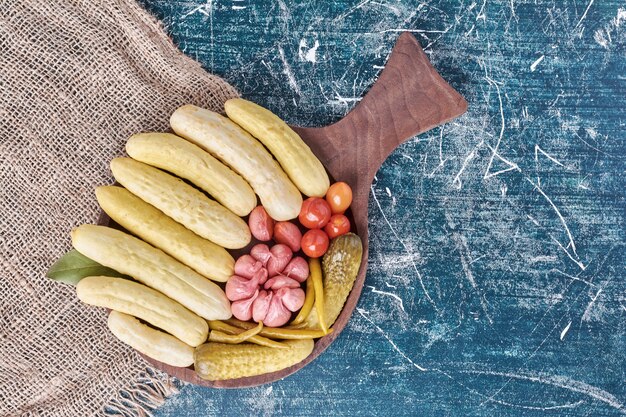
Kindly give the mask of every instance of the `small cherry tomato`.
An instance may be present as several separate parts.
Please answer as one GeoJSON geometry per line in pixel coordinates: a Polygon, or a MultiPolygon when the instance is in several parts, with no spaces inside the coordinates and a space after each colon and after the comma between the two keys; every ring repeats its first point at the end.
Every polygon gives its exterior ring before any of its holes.
{"type": "Polygon", "coordinates": [[[352,191],[350,187],[347,183],[343,182],[337,182],[332,184],[327,192],[326,196],[326,200],[329,204],[331,208],[333,214],[343,214],[347,210],[350,205],[352,201],[352,191]]]}
{"type": "Polygon", "coordinates": [[[306,232],[303,237],[301,243],[302,251],[308,256],[312,258],[318,258],[322,256],[327,250],[329,246],[329,240],[328,236],[324,231],[317,229],[313,229],[306,232]]]}
{"type": "Polygon", "coordinates": [[[308,229],[321,229],[327,224],[331,216],[331,209],[328,203],[324,199],[317,197],[311,197],[304,201],[298,218],[301,224],[308,229]]]}
{"type": "Polygon", "coordinates": [[[331,218],[327,225],[326,225],[324,229],[328,236],[332,239],[338,236],[348,233],[350,230],[350,224],[349,220],[345,215],[341,214],[334,214],[331,218]]]}

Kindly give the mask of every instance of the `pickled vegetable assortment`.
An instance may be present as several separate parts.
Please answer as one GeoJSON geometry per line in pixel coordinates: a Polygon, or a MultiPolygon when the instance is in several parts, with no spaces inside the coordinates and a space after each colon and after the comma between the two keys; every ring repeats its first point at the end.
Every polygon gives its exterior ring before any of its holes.
{"type": "Polygon", "coordinates": [[[310,258],[319,258],[325,254],[329,246],[329,240],[350,232],[351,225],[349,219],[343,214],[349,207],[352,201],[352,191],[348,184],[344,182],[338,182],[331,185],[324,199],[315,197],[308,198],[303,203],[298,219],[301,225],[310,230],[306,231],[302,237],[301,244],[302,251],[310,258]]]}
{"type": "Polygon", "coordinates": [[[115,158],[111,163],[112,173],[121,186],[101,186],[95,190],[98,202],[115,224],[107,226],[81,225],[70,233],[75,250],[60,260],[49,274],[56,280],[77,284],[77,297],[86,304],[110,309],[108,324],[113,335],[148,357],[171,366],[193,367],[199,377],[213,381],[254,376],[285,369],[307,358],[313,350],[315,340],[332,333],[361,266],[362,244],[350,228],[352,189],[345,181],[332,183],[323,165],[296,132],[270,111],[243,99],[233,99],[224,104],[227,117],[189,104],[176,110],[170,119],[173,133],[146,132],[132,136],[125,147],[130,157],[115,158]],[[58,265],[86,263],[68,272],[65,278],[58,265]]]}

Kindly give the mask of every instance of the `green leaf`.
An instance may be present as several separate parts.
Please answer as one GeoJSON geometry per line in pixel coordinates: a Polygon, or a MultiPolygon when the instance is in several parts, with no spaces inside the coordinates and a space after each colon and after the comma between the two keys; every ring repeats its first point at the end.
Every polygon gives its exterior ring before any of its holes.
{"type": "Polygon", "coordinates": [[[118,277],[127,277],[114,270],[104,266],[86,257],[73,248],[64,255],[56,262],[52,265],[46,274],[47,277],[53,280],[63,282],[68,284],[75,285],[83,278],[90,276],[96,276],[100,275],[118,277]]]}

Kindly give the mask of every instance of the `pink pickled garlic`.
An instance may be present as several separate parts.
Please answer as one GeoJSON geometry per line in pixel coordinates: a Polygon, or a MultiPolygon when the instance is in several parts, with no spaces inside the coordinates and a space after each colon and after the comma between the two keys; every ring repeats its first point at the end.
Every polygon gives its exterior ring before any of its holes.
{"type": "Polygon", "coordinates": [[[226,285],[226,297],[232,301],[231,308],[232,313],[237,319],[245,321],[252,320],[256,322],[262,321],[267,327],[280,327],[288,322],[292,312],[298,311],[304,303],[305,294],[300,285],[309,275],[308,264],[302,257],[293,257],[293,253],[287,245],[281,244],[275,245],[271,248],[264,244],[257,244],[251,250],[250,255],[243,255],[236,261],[234,269],[235,273],[228,281],[226,285]]]}

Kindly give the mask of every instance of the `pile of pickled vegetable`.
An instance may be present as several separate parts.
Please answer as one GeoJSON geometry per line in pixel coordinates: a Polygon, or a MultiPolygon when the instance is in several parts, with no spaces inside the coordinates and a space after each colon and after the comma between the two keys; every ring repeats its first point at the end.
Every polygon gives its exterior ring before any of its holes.
{"type": "Polygon", "coordinates": [[[361,264],[362,243],[352,231],[348,215],[353,193],[347,182],[331,183],[325,168],[296,132],[270,111],[240,98],[225,103],[226,117],[190,104],[174,111],[169,121],[175,134],[151,132],[133,135],[125,145],[128,156],[111,160],[111,171],[119,186],[101,186],[94,191],[99,204],[112,220],[108,226],[84,224],[71,231],[73,249],[50,268],[48,277],[76,285],[77,296],[84,303],[109,309],[108,328],[122,341],[151,358],[175,367],[193,367],[199,376],[212,381],[253,376],[280,370],[304,360],[313,350],[314,340],[329,334],[353,286],[361,264]]]}

